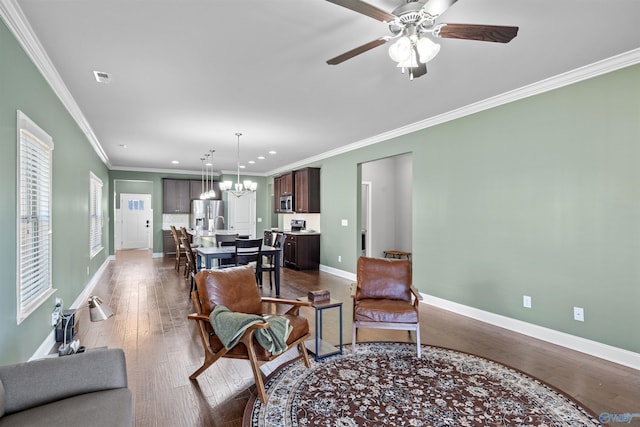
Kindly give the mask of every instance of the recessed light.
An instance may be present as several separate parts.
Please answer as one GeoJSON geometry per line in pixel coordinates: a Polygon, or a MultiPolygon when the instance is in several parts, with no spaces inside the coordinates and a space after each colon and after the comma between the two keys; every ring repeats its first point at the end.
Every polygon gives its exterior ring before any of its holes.
{"type": "Polygon", "coordinates": [[[263,156],[259,156],[258,158],[259,160],[263,160],[266,158],[263,156]]]}
{"type": "Polygon", "coordinates": [[[180,162],[176,160],[171,161],[172,164],[179,164],[180,162]]]}
{"type": "Polygon", "coordinates": [[[268,152],[270,153],[268,154],[275,155],[277,152],[273,150],[272,150],[268,152]]]}
{"type": "Polygon", "coordinates": [[[255,161],[251,160],[247,162],[250,164],[255,164],[255,161]]]}
{"type": "Polygon", "coordinates": [[[247,166],[243,165],[238,166],[242,169],[247,168],[245,167],[247,166]]]}

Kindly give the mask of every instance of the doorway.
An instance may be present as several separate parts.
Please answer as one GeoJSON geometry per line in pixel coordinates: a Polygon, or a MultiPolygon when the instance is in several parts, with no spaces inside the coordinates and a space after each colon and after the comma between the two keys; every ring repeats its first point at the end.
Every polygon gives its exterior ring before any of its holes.
{"type": "Polygon", "coordinates": [[[384,250],[397,250],[412,252],[412,207],[413,193],[412,186],[413,178],[411,153],[406,153],[361,164],[361,190],[360,211],[363,217],[359,218],[361,228],[366,231],[364,246],[364,250],[369,257],[384,257],[384,250]]]}
{"type": "Polygon", "coordinates": [[[151,207],[151,194],[134,194],[120,193],[120,212],[121,216],[120,239],[120,245],[119,249],[153,249],[153,211],[151,207]]]}

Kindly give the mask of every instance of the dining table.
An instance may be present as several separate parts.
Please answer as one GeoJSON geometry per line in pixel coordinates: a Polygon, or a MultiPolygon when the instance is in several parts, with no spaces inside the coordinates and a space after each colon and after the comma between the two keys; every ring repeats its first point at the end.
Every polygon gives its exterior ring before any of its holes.
{"type": "MultiPolygon", "coordinates": [[[[211,269],[213,264],[212,260],[231,259],[235,257],[235,246],[222,246],[208,245],[208,240],[200,239],[199,247],[193,248],[196,255],[196,265],[199,266],[203,265],[203,260],[206,269],[211,269]]],[[[274,276],[276,297],[280,297],[280,263],[281,249],[276,247],[263,244],[261,248],[261,254],[267,256],[274,256],[274,262],[275,267],[274,276]]]]}

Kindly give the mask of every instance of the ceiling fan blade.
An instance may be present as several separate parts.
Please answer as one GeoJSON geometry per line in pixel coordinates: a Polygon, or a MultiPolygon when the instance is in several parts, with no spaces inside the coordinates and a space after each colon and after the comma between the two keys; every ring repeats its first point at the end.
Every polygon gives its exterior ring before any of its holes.
{"type": "Polygon", "coordinates": [[[420,64],[416,67],[412,68],[411,71],[413,78],[417,78],[423,75],[427,74],[427,69],[426,64],[422,63],[418,63],[420,64]]]}
{"type": "Polygon", "coordinates": [[[477,25],[471,24],[442,24],[434,34],[435,35],[442,38],[451,38],[472,40],[494,42],[507,43],[517,36],[519,27],[510,26],[477,25]]]}
{"type": "Polygon", "coordinates": [[[439,16],[443,13],[458,0],[430,0],[423,6],[422,10],[435,17],[439,16]]]}
{"type": "Polygon", "coordinates": [[[387,38],[380,38],[360,46],[340,55],[333,58],[327,61],[327,64],[332,65],[336,65],[341,63],[356,56],[374,48],[383,44],[387,42],[387,38]]]}
{"type": "Polygon", "coordinates": [[[390,22],[394,20],[395,16],[380,9],[374,6],[364,2],[360,0],[327,0],[327,1],[354,11],[380,21],[383,22],[390,22]]]}

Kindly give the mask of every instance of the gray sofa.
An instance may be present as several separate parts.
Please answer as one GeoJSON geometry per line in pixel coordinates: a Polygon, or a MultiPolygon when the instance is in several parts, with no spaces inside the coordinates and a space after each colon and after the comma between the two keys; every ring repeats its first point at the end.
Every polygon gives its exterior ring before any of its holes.
{"type": "Polygon", "coordinates": [[[61,357],[42,359],[24,363],[0,367],[0,427],[13,426],[112,426],[116,427],[131,426],[133,422],[132,392],[128,389],[125,355],[121,349],[95,349],[83,353],[61,357]]]}

